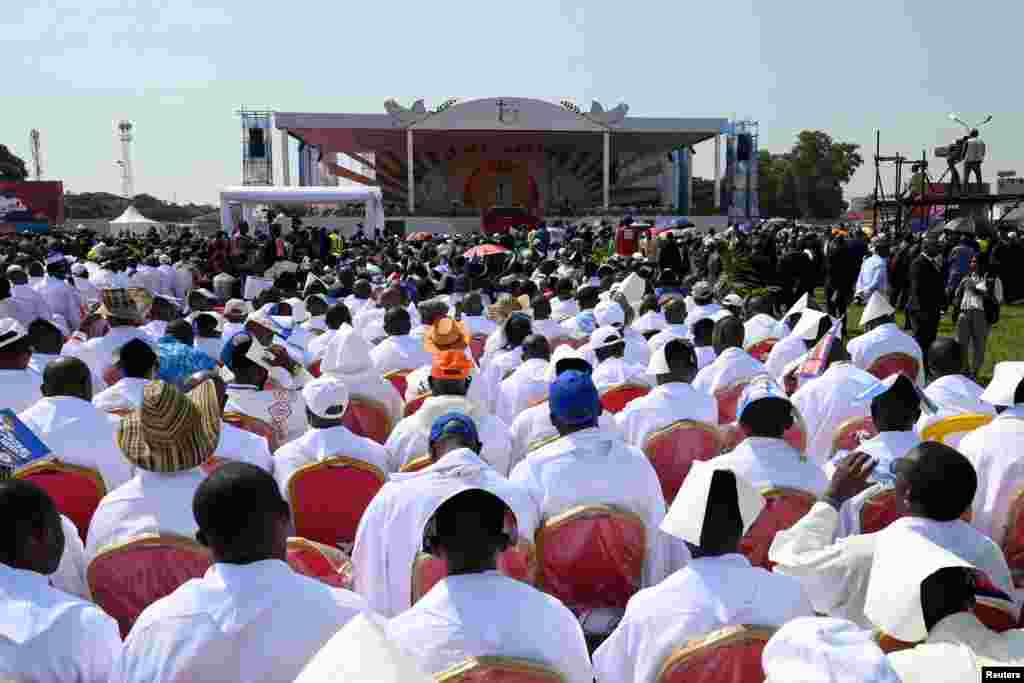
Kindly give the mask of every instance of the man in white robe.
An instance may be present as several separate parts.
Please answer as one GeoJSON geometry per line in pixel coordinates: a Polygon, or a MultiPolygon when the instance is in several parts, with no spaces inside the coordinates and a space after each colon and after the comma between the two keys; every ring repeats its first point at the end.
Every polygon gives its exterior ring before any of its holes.
{"type": "Polygon", "coordinates": [[[564,277],[558,281],[556,288],[555,295],[550,301],[551,309],[551,317],[560,322],[575,316],[581,311],[573,294],[573,283],[571,279],[564,277]]]}
{"type": "MultiPolygon", "coordinates": [[[[221,418],[219,438],[211,459],[218,461],[234,461],[243,462],[257,466],[271,474],[275,474],[275,460],[271,455],[267,438],[244,430],[225,422],[221,418]]],[[[227,403],[227,386],[218,370],[210,370],[193,374],[184,381],[184,390],[187,392],[207,381],[211,381],[215,386],[221,416],[227,403]]]]}
{"type": "MultiPolygon", "coordinates": [[[[952,338],[938,338],[930,347],[927,358],[929,374],[933,379],[924,390],[924,394],[939,410],[934,413],[923,413],[915,426],[920,435],[931,425],[947,417],[968,414],[995,415],[995,407],[981,399],[984,389],[971,379],[965,375],[966,363],[962,348],[958,341],[952,338]]],[[[959,438],[951,437],[944,441],[957,448],[960,442],[959,438]]]]}
{"type": "Polygon", "coordinates": [[[475,337],[479,336],[488,337],[497,330],[498,325],[484,315],[483,301],[480,292],[469,292],[462,301],[462,313],[461,322],[465,325],[471,336],[475,337]]]}
{"type": "MultiPolygon", "coordinates": [[[[650,361],[651,351],[645,338],[626,324],[626,313],[619,302],[612,300],[600,302],[594,309],[597,322],[600,327],[610,327],[619,330],[625,345],[623,357],[627,364],[634,366],[646,367],[650,361]]],[[[579,349],[589,361],[595,361],[593,345],[589,342],[579,349]]]]}
{"type": "Polygon", "coordinates": [[[91,306],[100,302],[100,294],[99,289],[95,284],[90,281],[88,269],[84,264],[77,263],[71,266],[74,286],[84,304],[91,306]]]}
{"type": "Polygon", "coordinates": [[[804,309],[788,336],[783,337],[774,345],[767,358],[765,364],[771,376],[782,385],[785,385],[785,376],[787,372],[792,370],[794,365],[806,357],[807,353],[822,336],[819,332],[823,324],[827,332],[829,325],[822,322],[831,320],[826,314],[812,309],[804,309]]]}
{"type": "Polygon", "coordinates": [[[339,628],[366,609],[366,602],[351,591],[334,588],[293,571],[287,564],[287,541],[291,526],[289,510],[271,475],[245,462],[224,464],[198,487],[192,505],[200,541],[210,549],[214,563],[202,578],[190,580],[166,597],[153,603],[141,613],[125,642],[124,652],[110,680],[114,683],[141,681],[167,682],[188,680],[291,681],[339,628]]]}
{"type": "Polygon", "coordinates": [[[141,405],[144,387],[155,378],[159,367],[157,354],[147,342],[140,339],[132,339],[115,352],[114,365],[122,378],[115,384],[92,396],[92,403],[98,409],[108,413],[122,413],[134,411],[141,405]]]}
{"type": "Polygon", "coordinates": [[[383,406],[391,426],[394,427],[403,417],[403,398],[391,382],[385,379],[372,361],[370,344],[350,325],[344,323],[333,333],[321,363],[321,371],[323,375],[330,375],[343,381],[351,396],[370,400],[383,406]]]}
{"type": "Polygon", "coordinates": [[[77,329],[81,322],[82,314],[82,301],[77,291],[66,282],[66,262],[61,255],[58,261],[47,265],[48,274],[44,280],[36,287],[36,291],[41,295],[46,302],[52,314],[62,315],[72,329],[77,329]]]}
{"type": "Polygon", "coordinates": [[[3,397],[0,401],[0,408],[6,408],[18,413],[30,407],[42,398],[41,388],[42,378],[40,374],[30,369],[29,364],[32,357],[32,349],[26,328],[13,318],[2,318],[0,322],[0,384],[3,388],[3,397]]]}
{"type": "Polygon", "coordinates": [[[694,303],[693,307],[689,311],[684,324],[691,330],[695,321],[705,318],[715,318],[724,309],[721,305],[713,301],[713,292],[710,284],[704,281],[696,282],[691,292],[694,303]]]}
{"type": "Polygon", "coordinates": [[[872,632],[846,619],[812,617],[801,617],[785,623],[772,636],[764,647],[761,659],[766,683],[890,683],[902,683],[901,678],[886,659],[886,655],[878,645],[872,632]]]}
{"type": "Polygon", "coordinates": [[[416,656],[402,651],[386,636],[387,620],[371,612],[367,611],[356,616],[340,629],[310,661],[296,679],[294,683],[323,683],[327,681],[372,681],[376,683],[433,683],[434,679],[424,672],[416,656]]]}
{"type": "MultiPolygon", "coordinates": [[[[410,336],[411,323],[407,310],[393,306],[384,316],[384,329],[388,336],[379,343],[371,352],[371,358],[378,371],[383,375],[398,370],[412,370],[431,364],[431,354],[423,348],[423,340],[410,336]]],[[[359,330],[358,321],[352,326],[359,330]]]]}
{"type": "Polygon", "coordinates": [[[370,281],[363,279],[355,281],[353,285],[353,294],[346,296],[343,302],[354,317],[368,308],[373,307],[374,303],[372,296],[372,287],[370,281]]]}
{"type": "Polygon", "coordinates": [[[27,275],[21,267],[16,265],[8,267],[7,276],[11,285],[11,297],[16,300],[20,308],[25,312],[26,320],[23,324],[27,326],[31,321],[37,318],[52,320],[53,312],[44,298],[30,283],[27,275]]]}
{"type": "Polygon", "coordinates": [[[531,302],[531,309],[533,316],[533,322],[532,329],[535,334],[539,334],[545,337],[550,343],[555,340],[566,336],[559,322],[553,318],[551,303],[543,295],[537,295],[531,302]]]}
{"type": "Polygon", "coordinates": [[[592,375],[592,379],[599,392],[603,393],[612,388],[628,384],[633,385],[650,386],[652,378],[647,375],[647,366],[634,363],[625,358],[626,343],[622,331],[612,326],[599,327],[590,336],[590,345],[597,363],[592,375]]]}
{"type": "Polygon", "coordinates": [[[538,523],[537,505],[521,487],[510,482],[477,454],[481,448],[477,430],[472,419],[462,413],[445,413],[432,422],[428,430],[429,466],[415,472],[394,474],[372,500],[360,520],[352,555],[355,590],[367,600],[370,609],[386,617],[395,617],[410,608],[413,564],[423,545],[423,534],[431,515],[443,501],[468,488],[483,488],[505,501],[515,514],[520,538],[532,542],[538,523]]]}
{"type": "Polygon", "coordinates": [[[652,353],[673,338],[686,338],[690,336],[690,328],[685,324],[686,316],[686,306],[682,299],[676,298],[671,298],[663,305],[663,309],[666,325],[648,340],[648,347],[652,353]]]}
{"type": "Polygon", "coordinates": [[[551,356],[547,338],[537,334],[531,334],[522,343],[522,362],[509,376],[502,380],[499,386],[495,413],[505,424],[510,425],[520,413],[539,402],[546,399],[548,391],[547,369],[551,356]]]}
{"type": "Polygon", "coordinates": [[[740,541],[765,505],[763,497],[745,480],[710,463],[695,462],[660,529],[695,546],[694,559],[656,586],[644,589],[630,599],[624,617],[612,634],[593,654],[597,683],[644,683],[655,680],[669,655],[677,648],[726,626],[745,624],[779,626],[794,618],[813,615],[813,610],[798,581],[753,566],[739,551],[740,541]]]}
{"type": "Polygon", "coordinates": [[[764,297],[751,297],[747,302],[745,307],[748,316],[744,324],[744,345],[745,349],[768,339],[779,339],[779,331],[780,321],[770,315],[770,307],[764,297]]]}
{"type": "Polygon", "coordinates": [[[82,341],[74,337],[66,343],[61,351],[62,355],[80,358],[89,366],[92,376],[94,391],[100,392],[108,386],[104,374],[114,363],[114,353],[131,339],[141,339],[150,343],[156,342],[138,327],[142,322],[137,306],[125,289],[109,289],[101,291],[103,302],[99,312],[111,327],[105,336],[82,341]]]}
{"type": "Polygon", "coordinates": [[[713,343],[717,356],[713,363],[699,371],[693,382],[693,388],[715,398],[718,393],[755,377],[769,374],[766,367],[740,348],[743,340],[744,329],[742,323],[734,317],[730,316],[719,321],[715,326],[713,343]]]}
{"type": "Polygon", "coordinates": [[[660,309],[657,298],[653,293],[644,297],[640,307],[640,314],[636,320],[631,324],[632,329],[643,335],[659,332],[667,327],[668,323],[665,315],[660,309]]]}
{"type": "Polygon", "coordinates": [[[884,355],[895,353],[902,353],[911,356],[918,362],[919,372],[915,380],[919,386],[924,384],[924,367],[922,350],[916,339],[899,328],[894,319],[895,310],[881,294],[876,292],[872,296],[863,312],[860,324],[865,333],[849,341],[847,347],[854,365],[868,371],[874,362],[884,355]]]}

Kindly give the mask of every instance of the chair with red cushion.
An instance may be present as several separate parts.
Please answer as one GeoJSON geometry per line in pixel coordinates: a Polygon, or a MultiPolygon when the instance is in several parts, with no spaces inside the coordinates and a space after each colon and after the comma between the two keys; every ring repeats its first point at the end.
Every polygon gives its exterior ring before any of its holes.
{"type": "Polygon", "coordinates": [[[724,627],[702,638],[689,641],[673,651],[665,661],[656,679],[657,683],[763,683],[765,676],[762,666],[762,651],[776,629],[772,627],[745,625],[724,627]]]}
{"type": "Polygon", "coordinates": [[[311,375],[316,378],[320,377],[322,373],[321,367],[322,365],[322,359],[317,359],[310,365],[308,370],[311,375]]]}
{"type": "Polygon", "coordinates": [[[417,396],[408,402],[406,404],[404,410],[404,416],[408,417],[416,413],[425,401],[427,399],[431,397],[431,392],[427,392],[417,396]]]}
{"type": "Polygon", "coordinates": [[[300,537],[289,537],[287,545],[287,562],[294,571],[334,587],[352,589],[352,563],[344,552],[338,549],[300,537]]]}
{"type": "Polygon", "coordinates": [[[774,338],[768,338],[747,347],[746,351],[750,356],[763,363],[766,361],[771,351],[779,340],[774,338]]]}
{"type": "Polygon", "coordinates": [[[735,422],[737,418],[736,414],[738,403],[742,393],[750,379],[745,379],[737,382],[730,386],[716,392],[715,397],[717,402],[719,415],[718,420],[719,425],[729,424],[735,422]]]}
{"type": "Polygon", "coordinates": [[[995,585],[984,571],[974,569],[976,602],[974,612],[980,622],[989,628],[1000,633],[1017,628],[1017,620],[1014,616],[1015,608],[1014,599],[995,585]]]}
{"type": "Polygon", "coordinates": [[[861,533],[870,533],[879,531],[898,519],[908,515],[908,510],[894,489],[886,488],[880,490],[865,500],[860,512],[860,521],[861,533]]]}
{"type": "Polygon", "coordinates": [[[265,421],[253,416],[232,411],[224,412],[223,419],[224,422],[235,427],[262,437],[266,439],[271,453],[276,452],[280,445],[278,439],[277,434],[272,425],[265,421]]]}
{"type": "Polygon", "coordinates": [[[367,397],[359,396],[352,396],[341,423],[355,434],[368,438],[381,444],[385,443],[393,427],[387,409],[383,403],[367,397]]]}
{"type": "Polygon", "coordinates": [[[642,519],[634,513],[606,505],[587,505],[574,508],[545,521],[536,534],[538,565],[537,579],[539,588],[556,597],[577,614],[590,609],[612,608],[624,609],[629,599],[640,587],[646,547],[646,532],[642,519]]]}
{"type": "Polygon", "coordinates": [[[695,460],[706,461],[722,453],[722,435],[716,426],[692,420],[679,420],[647,436],[643,445],[643,451],[648,457],[659,479],[667,507],[673,501],[692,465],[695,460]]]}
{"type": "Polygon", "coordinates": [[[905,353],[896,352],[883,355],[872,362],[868,369],[868,373],[881,380],[897,373],[902,374],[916,384],[920,368],[919,361],[912,356],[905,353]]]}
{"type": "Polygon", "coordinates": [[[118,622],[122,637],[126,636],[141,612],[148,606],[171,593],[188,580],[202,577],[213,562],[207,549],[191,539],[172,534],[146,535],[105,549],[90,562],[87,572],[88,585],[94,602],[118,622]]]}
{"type": "Polygon", "coordinates": [[[474,361],[478,363],[484,354],[487,337],[486,335],[472,335],[470,342],[470,348],[474,361]]]}
{"type": "Polygon", "coordinates": [[[748,437],[748,433],[744,429],[742,425],[738,423],[732,423],[718,426],[719,432],[721,436],[722,453],[727,453],[733,450],[748,437]]]}
{"type": "Polygon", "coordinates": [[[798,409],[794,405],[793,412],[794,423],[785,433],[783,438],[788,444],[801,453],[806,451],[808,441],[806,424],[798,409]]]}
{"type": "Polygon", "coordinates": [[[871,416],[865,416],[848,419],[835,430],[833,437],[830,457],[841,451],[852,451],[859,447],[861,442],[877,436],[878,432],[871,416]]]}
{"type": "Polygon", "coordinates": [[[815,495],[809,492],[793,488],[780,487],[762,491],[766,504],[757,519],[742,539],[740,545],[741,552],[748,558],[752,565],[771,570],[774,564],[768,561],[768,552],[775,535],[778,531],[788,529],[806,514],[817,500],[815,495]]]}
{"type": "Polygon", "coordinates": [[[334,547],[350,548],[354,540],[359,521],[370,501],[383,485],[386,479],[385,474],[375,466],[357,459],[341,456],[332,456],[322,461],[306,465],[294,473],[288,483],[288,497],[293,513],[296,535],[334,547]]]}
{"type": "Polygon", "coordinates": [[[101,500],[106,495],[106,489],[102,478],[97,471],[89,468],[66,464],[54,459],[45,459],[30,464],[14,473],[15,478],[29,481],[43,489],[53,500],[59,512],[67,517],[74,523],[83,542],[86,540],[89,524],[101,500]]]}
{"type": "MultiPolygon", "coordinates": [[[[103,380],[108,387],[116,384],[123,378],[123,374],[120,368],[115,365],[111,365],[106,367],[101,374],[103,380]]],[[[105,387],[100,387],[97,391],[103,388],[105,387]]]]}
{"type": "Polygon", "coordinates": [[[404,397],[407,389],[407,376],[413,370],[409,369],[401,369],[389,372],[383,375],[384,379],[390,381],[398,392],[400,396],[404,397]]]}
{"type": "Polygon", "coordinates": [[[632,400],[647,395],[651,389],[647,385],[627,383],[612,387],[606,390],[601,394],[600,399],[603,409],[611,413],[617,413],[624,409],[632,400]]]}
{"type": "Polygon", "coordinates": [[[549,340],[550,348],[552,352],[559,346],[563,345],[567,345],[571,347],[575,348],[572,338],[567,336],[558,336],[560,337],[555,337],[549,340]]]}
{"type": "Polygon", "coordinates": [[[435,675],[434,680],[438,683],[562,683],[565,679],[562,674],[542,663],[519,658],[492,656],[480,656],[471,658],[435,675]]]}
{"type": "Polygon", "coordinates": [[[1015,586],[1019,588],[1024,588],[1024,488],[1013,496],[1008,512],[1007,525],[1004,538],[1002,542],[1002,548],[1013,577],[1015,586]]]}

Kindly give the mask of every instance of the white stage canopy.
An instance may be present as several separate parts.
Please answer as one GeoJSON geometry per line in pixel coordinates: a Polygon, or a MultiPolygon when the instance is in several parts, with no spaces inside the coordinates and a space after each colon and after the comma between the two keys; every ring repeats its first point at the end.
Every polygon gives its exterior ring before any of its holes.
{"type": "Polygon", "coordinates": [[[135,207],[130,205],[120,216],[110,221],[110,231],[116,231],[127,230],[133,234],[146,233],[151,228],[162,228],[162,223],[153,220],[146,217],[138,211],[135,207]]]}
{"type": "Polygon", "coordinates": [[[230,208],[232,203],[239,204],[285,204],[290,203],[313,204],[365,203],[365,228],[370,235],[375,228],[384,229],[384,214],[382,202],[382,190],[378,187],[336,187],[236,186],[224,188],[220,194],[222,227],[229,235],[233,233],[234,225],[230,208]]]}

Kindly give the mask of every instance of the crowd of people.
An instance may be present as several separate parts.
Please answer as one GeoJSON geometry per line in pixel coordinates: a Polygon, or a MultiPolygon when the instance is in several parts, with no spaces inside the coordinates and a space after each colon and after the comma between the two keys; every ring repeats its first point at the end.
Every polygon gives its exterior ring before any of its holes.
{"type": "Polygon", "coordinates": [[[1023,471],[1015,452],[1024,440],[1024,362],[999,362],[986,388],[979,385],[988,331],[1015,290],[1016,236],[980,243],[971,236],[907,238],[771,225],[707,234],[675,230],[631,254],[614,254],[614,226],[584,224],[484,235],[399,237],[242,226],[232,234],[101,238],[89,233],[27,236],[0,244],[0,407],[5,433],[0,464],[0,515],[7,519],[0,556],[0,681],[485,681],[510,670],[522,681],[625,683],[724,680],[802,683],[978,680],[983,666],[1024,665],[1024,631],[1020,631],[1023,471]],[[9,443],[26,428],[47,452],[26,457],[9,443]],[[939,317],[953,310],[958,338],[937,337],[939,317]],[[846,321],[853,300],[865,304],[859,320],[846,321]],[[313,569],[303,547],[330,567],[313,569]],[[896,322],[904,309],[910,333],[896,322]]]}

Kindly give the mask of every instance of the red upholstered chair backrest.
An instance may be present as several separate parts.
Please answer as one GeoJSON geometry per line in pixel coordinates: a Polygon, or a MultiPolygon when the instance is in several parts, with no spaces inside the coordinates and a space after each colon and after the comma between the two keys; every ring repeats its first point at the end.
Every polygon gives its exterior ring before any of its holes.
{"type": "Polygon", "coordinates": [[[175,535],[168,534],[141,537],[104,550],[91,561],[87,573],[88,585],[95,603],[118,622],[122,637],[126,636],[140,613],[154,602],[168,595],[190,579],[202,577],[212,562],[208,550],[191,539],[175,535]]]}
{"type": "Polygon", "coordinates": [[[736,421],[737,404],[742,393],[749,380],[743,380],[717,392],[715,396],[718,406],[719,417],[718,421],[720,425],[729,424],[736,421]]]}
{"type": "MultiPolygon", "coordinates": [[[[118,383],[123,377],[122,371],[115,365],[110,365],[105,368],[101,374],[103,380],[106,384],[106,386],[112,386],[118,383]]],[[[101,387],[96,389],[98,391],[107,387],[101,387]]]]}
{"type": "Polygon", "coordinates": [[[300,537],[289,537],[287,548],[287,562],[294,571],[334,587],[350,589],[352,585],[352,568],[351,561],[344,552],[338,549],[300,537]]]}
{"type": "Polygon", "coordinates": [[[350,547],[354,540],[359,521],[370,501],[383,485],[386,478],[383,472],[369,463],[343,456],[333,456],[322,461],[304,466],[292,475],[288,485],[289,501],[291,505],[297,535],[332,547],[350,547]]]}
{"type": "Polygon", "coordinates": [[[776,532],[787,529],[794,524],[808,512],[816,500],[816,496],[809,492],[797,489],[780,487],[761,492],[766,500],[766,506],[741,541],[740,550],[750,561],[753,566],[759,566],[770,570],[773,565],[768,559],[768,552],[776,532]]]}
{"type": "Polygon", "coordinates": [[[861,533],[870,533],[881,530],[893,522],[905,516],[908,512],[894,489],[882,489],[864,501],[860,514],[861,533]]]}
{"type": "Polygon", "coordinates": [[[484,354],[487,337],[486,335],[475,335],[471,337],[470,344],[470,348],[474,361],[478,363],[484,354]]]}
{"type": "Polygon", "coordinates": [[[560,673],[546,665],[528,660],[508,657],[484,656],[469,659],[435,675],[434,680],[438,683],[562,683],[565,679],[560,673]]]}
{"type": "Polygon", "coordinates": [[[741,625],[727,627],[716,631],[701,639],[691,641],[676,649],[666,660],[657,678],[657,683],[763,683],[765,676],[761,661],[762,650],[776,629],[770,627],[741,625]]]}
{"type": "Polygon", "coordinates": [[[706,461],[720,454],[722,449],[722,437],[717,427],[692,420],[679,420],[647,436],[643,448],[659,478],[666,504],[670,505],[686,477],[693,462],[697,460],[706,461]]]}
{"type": "Polygon", "coordinates": [[[321,376],[322,359],[316,359],[309,367],[309,372],[313,377],[318,378],[321,376]]]}
{"type": "Polygon", "coordinates": [[[725,424],[718,427],[721,437],[722,453],[728,453],[735,449],[748,435],[741,425],[736,422],[731,424],[725,424]]]}
{"type": "Polygon", "coordinates": [[[537,532],[538,587],[561,600],[569,609],[578,610],[601,608],[624,608],[629,599],[640,587],[647,540],[643,521],[634,513],[604,505],[589,505],[575,508],[547,520],[537,532]]]}
{"type": "Polygon", "coordinates": [[[400,396],[404,397],[407,389],[407,375],[412,371],[409,369],[402,369],[389,372],[384,375],[384,378],[391,382],[400,395],[400,396]]]}
{"type": "Polygon", "coordinates": [[[416,397],[406,403],[404,410],[404,416],[408,417],[416,413],[425,401],[428,398],[432,395],[429,391],[416,397]]]}
{"type": "Polygon", "coordinates": [[[746,349],[747,353],[757,360],[763,363],[766,361],[772,349],[778,341],[778,339],[769,338],[753,344],[746,349]]]}
{"type": "Polygon", "coordinates": [[[1014,496],[1009,509],[1006,531],[1002,544],[1003,551],[1014,579],[1014,583],[1017,588],[1024,588],[1024,489],[1020,489],[1014,496]]]}
{"type": "Polygon", "coordinates": [[[66,516],[74,523],[83,542],[86,540],[89,524],[101,500],[106,495],[106,488],[100,475],[93,469],[66,464],[54,459],[47,459],[30,464],[14,474],[15,478],[30,481],[44,490],[53,500],[59,512],[66,516]]]}
{"type": "Polygon", "coordinates": [[[267,439],[269,449],[272,454],[280,447],[277,435],[273,427],[269,423],[250,415],[230,411],[224,413],[223,418],[224,422],[237,428],[257,435],[267,439]]]}
{"type": "Polygon", "coordinates": [[[890,353],[877,358],[868,369],[869,373],[881,380],[900,372],[916,384],[920,367],[919,362],[911,355],[904,353],[890,353]]]}
{"type": "Polygon", "coordinates": [[[380,402],[363,396],[352,396],[342,421],[343,425],[354,433],[382,444],[386,442],[393,426],[386,407],[380,402]]]}
{"type": "Polygon", "coordinates": [[[841,450],[854,451],[863,441],[877,436],[878,432],[871,416],[864,416],[849,419],[841,424],[834,432],[832,444],[831,455],[834,455],[841,450]]]}
{"type": "Polygon", "coordinates": [[[783,437],[788,444],[801,453],[806,451],[808,441],[806,424],[795,405],[793,411],[794,423],[785,433],[783,437]]]}
{"type": "Polygon", "coordinates": [[[637,384],[623,384],[608,389],[601,395],[600,400],[603,408],[611,413],[617,413],[624,409],[627,404],[637,398],[644,396],[651,390],[649,386],[637,384]]]}
{"type": "Polygon", "coordinates": [[[550,348],[552,352],[559,346],[563,345],[567,345],[571,347],[576,348],[571,338],[567,336],[560,336],[549,339],[550,348]]]}

